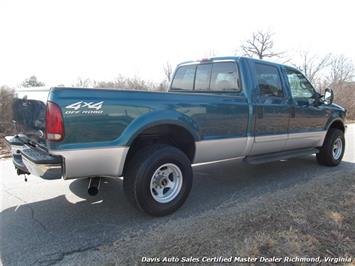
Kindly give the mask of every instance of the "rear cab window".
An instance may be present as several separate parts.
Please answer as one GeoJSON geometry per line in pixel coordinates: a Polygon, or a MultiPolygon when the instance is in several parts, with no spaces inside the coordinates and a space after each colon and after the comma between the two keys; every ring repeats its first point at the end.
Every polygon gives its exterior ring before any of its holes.
{"type": "Polygon", "coordinates": [[[212,64],[201,64],[197,66],[195,78],[195,84],[194,89],[196,90],[200,90],[205,91],[209,90],[210,85],[211,73],[212,68],[212,64]]]}
{"type": "Polygon", "coordinates": [[[209,63],[206,63],[191,65],[180,66],[176,71],[171,86],[172,91],[177,90],[193,91],[206,92],[241,92],[241,90],[239,74],[236,62],[213,62],[209,63]]]}
{"type": "Polygon", "coordinates": [[[178,68],[175,74],[172,84],[171,88],[174,90],[185,90],[190,91],[188,90],[193,90],[194,81],[196,65],[190,65],[188,66],[183,66],[178,68]]]}
{"type": "Polygon", "coordinates": [[[211,79],[210,90],[215,91],[240,91],[240,86],[238,71],[237,72],[236,64],[232,62],[225,62],[223,63],[214,63],[213,66],[212,74],[211,79]]]}

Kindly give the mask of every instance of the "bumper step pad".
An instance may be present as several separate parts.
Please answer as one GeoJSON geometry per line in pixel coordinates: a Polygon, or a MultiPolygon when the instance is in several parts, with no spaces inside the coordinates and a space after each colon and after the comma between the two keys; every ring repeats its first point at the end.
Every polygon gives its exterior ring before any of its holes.
{"type": "Polygon", "coordinates": [[[48,155],[50,154],[37,148],[27,146],[27,147],[21,150],[22,159],[24,164],[30,173],[34,175],[38,176],[44,179],[60,179],[62,176],[62,161],[61,157],[48,155]]]}

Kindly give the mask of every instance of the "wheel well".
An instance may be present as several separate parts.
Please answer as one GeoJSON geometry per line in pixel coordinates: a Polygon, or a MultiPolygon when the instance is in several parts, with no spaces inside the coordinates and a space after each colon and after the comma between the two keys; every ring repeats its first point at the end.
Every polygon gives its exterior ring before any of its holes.
{"type": "Polygon", "coordinates": [[[146,129],[137,136],[131,144],[127,155],[125,164],[124,169],[129,161],[135,153],[137,151],[141,148],[147,145],[156,144],[168,144],[174,146],[184,152],[192,163],[195,153],[195,142],[194,138],[189,131],[184,128],[180,126],[172,125],[158,125],[146,129]]]}
{"type": "Polygon", "coordinates": [[[344,132],[345,132],[345,128],[343,123],[341,121],[337,120],[338,121],[334,121],[330,126],[329,129],[332,128],[336,128],[343,131],[344,132]]]}

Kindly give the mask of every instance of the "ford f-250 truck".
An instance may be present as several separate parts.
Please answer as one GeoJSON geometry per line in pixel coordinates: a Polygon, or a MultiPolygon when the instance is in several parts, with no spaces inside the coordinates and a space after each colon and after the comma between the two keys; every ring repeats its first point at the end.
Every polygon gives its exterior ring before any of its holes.
{"type": "Polygon", "coordinates": [[[169,92],[155,92],[55,87],[49,91],[47,102],[30,99],[30,94],[25,98],[16,100],[14,104],[15,119],[20,133],[5,138],[13,153],[13,161],[19,174],[32,174],[47,179],[91,178],[89,192],[95,195],[101,177],[123,177],[123,189],[128,198],[134,205],[153,216],[167,215],[180,207],[186,199],[191,189],[193,177],[192,165],[235,158],[239,158],[250,164],[255,164],[315,153],[320,165],[337,166],[342,159],[345,146],[344,136],[345,128],[344,122],[346,111],[332,102],[333,95],[331,90],[327,90],[323,96],[317,93],[309,81],[296,69],[288,66],[242,57],[217,57],[198,61],[190,61],[179,64],[174,73],[169,92]]]}

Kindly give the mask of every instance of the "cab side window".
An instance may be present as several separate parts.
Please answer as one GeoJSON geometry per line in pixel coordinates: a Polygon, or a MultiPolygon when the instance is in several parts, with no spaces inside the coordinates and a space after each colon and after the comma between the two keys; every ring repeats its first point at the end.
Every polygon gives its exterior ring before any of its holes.
{"type": "Polygon", "coordinates": [[[278,70],[277,67],[269,65],[259,63],[255,63],[256,77],[258,84],[260,95],[260,96],[264,96],[283,97],[284,95],[280,75],[278,70]]]}
{"type": "Polygon", "coordinates": [[[303,74],[302,74],[298,71],[291,69],[286,68],[286,71],[292,97],[297,99],[298,98],[312,98],[315,92],[314,88],[313,87],[309,81],[305,78],[303,74]]]}

